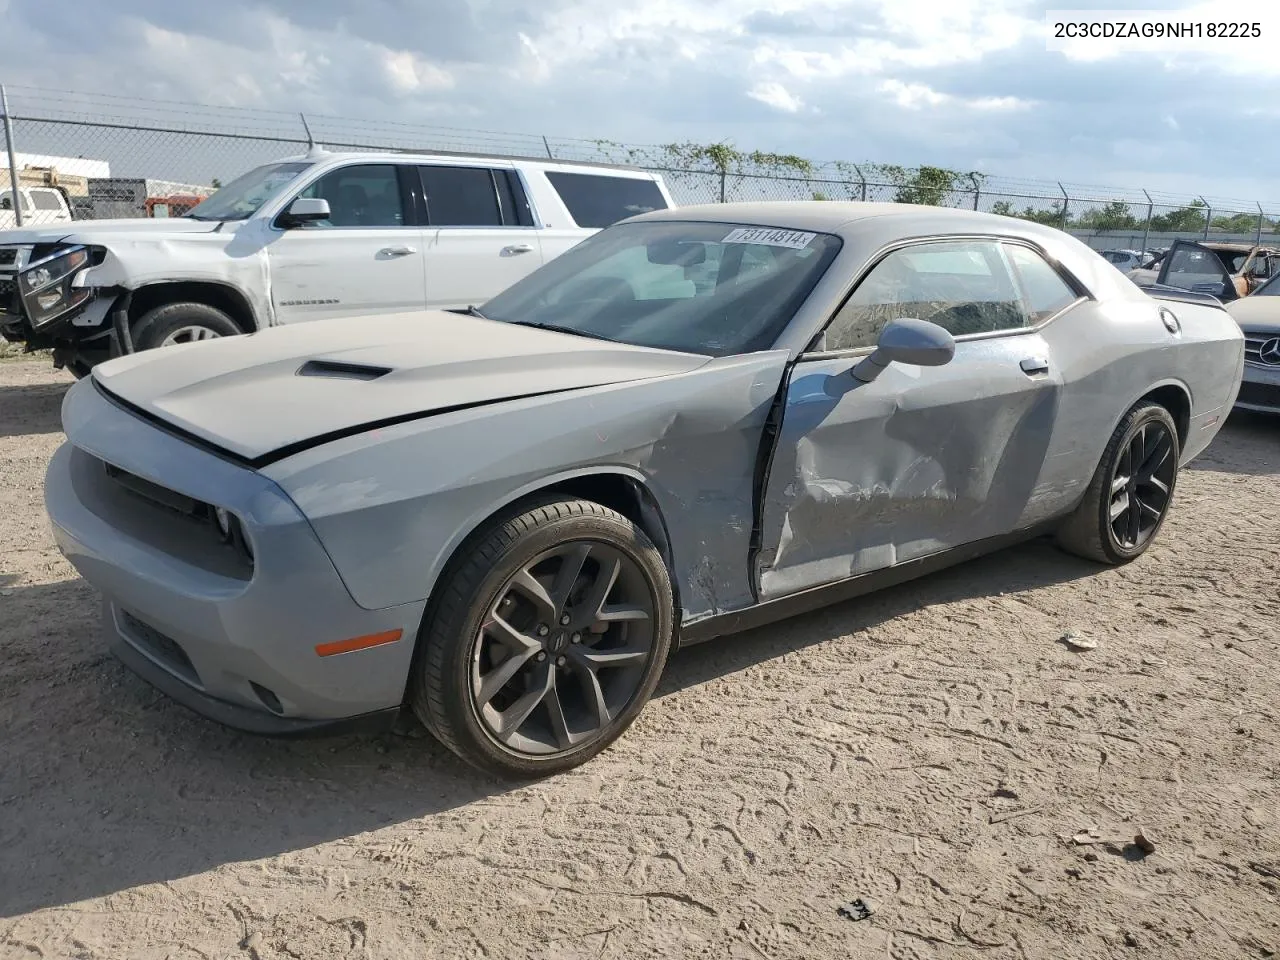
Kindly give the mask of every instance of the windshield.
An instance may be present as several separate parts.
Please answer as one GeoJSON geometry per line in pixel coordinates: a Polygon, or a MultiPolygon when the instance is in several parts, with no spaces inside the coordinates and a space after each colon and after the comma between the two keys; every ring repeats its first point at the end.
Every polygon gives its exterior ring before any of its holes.
{"type": "Polygon", "coordinates": [[[256,168],[234,180],[191,209],[186,215],[190,218],[206,220],[244,220],[250,217],[266,202],[278,193],[280,189],[310,167],[311,162],[277,162],[256,168]]]}
{"type": "Polygon", "coordinates": [[[547,325],[588,336],[675,351],[722,356],[770,348],[831,263],[841,244],[836,236],[786,229],[722,223],[652,221],[619,224],[601,231],[545,265],[483,305],[481,312],[490,319],[532,325],[547,325]]]}

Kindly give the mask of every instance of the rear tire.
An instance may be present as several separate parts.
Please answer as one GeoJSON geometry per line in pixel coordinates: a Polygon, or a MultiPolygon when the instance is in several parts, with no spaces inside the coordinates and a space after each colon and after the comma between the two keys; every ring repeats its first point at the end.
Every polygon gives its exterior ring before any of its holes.
{"type": "Polygon", "coordinates": [[[1126,563],[1143,554],[1154,540],[1168,514],[1176,485],[1181,451],[1176,425],[1168,409],[1146,400],[1134,406],[1115,429],[1081,503],[1057,532],[1058,545],[1068,552],[1111,566],[1126,563]]]}
{"type": "Polygon", "coordinates": [[[157,307],[145,313],[131,327],[134,350],[139,352],[167,345],[239,335],[243,332],[227,314],[209,305],[195,302],[178,302],[157,307]]]}
{"type": "Polygon", "coordinates": [[[502,777],[531,778],[563,772],[586,762],[616,740],[633,722],[654,691],[671,648],[674,629],[674,603],[669,574],[660,553],[642,530],[622,515],[590,500],[554,499],[535,504],[493,524],[473,541],[442,578],[422,629],[410,684],[409,705],[428,730],[462,759],[488,773],[502,777]]]}

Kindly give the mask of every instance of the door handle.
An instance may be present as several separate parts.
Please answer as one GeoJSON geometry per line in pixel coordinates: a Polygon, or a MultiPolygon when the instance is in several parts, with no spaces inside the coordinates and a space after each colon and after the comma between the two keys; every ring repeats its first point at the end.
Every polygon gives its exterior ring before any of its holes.
{"type": "Polygon", "coordinates": [[[393,257],[398,257],[411,255],[417,252],[416,248],[409,246],[396,246],[384,248],[379,251],[380,254],[393,257]]]}
{"type": "Polygon", "coordinates": [[[501,251],[502,255],[518,255],[533,252],[532,246],[528,244],[516,244],[504,247],[501,251]]]}
{"type": "Polygon", "coordinates": [[[1039,356],[1025,358],[1020,362],[1020,366],[1023,372],[1028,375],[1044,374],[1049,372],[1049,363],[1046,358],[1039,356]]]}

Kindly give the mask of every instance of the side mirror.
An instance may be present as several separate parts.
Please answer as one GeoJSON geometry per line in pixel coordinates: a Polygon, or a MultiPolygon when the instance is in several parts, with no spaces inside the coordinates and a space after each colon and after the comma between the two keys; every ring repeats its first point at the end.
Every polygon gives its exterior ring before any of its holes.
{"type": "Polygon", "coordinates": [[[322,198],[299,197],[292,202],[281,219],[282,226],[289,227],[329,219],[331,215],[330,207],[328,201],[322,198]]]}
{"type": "Polygon", "coordinates": [[[854,378],[866,384],[875,380],[891,362],[922,366],[941,366],[951,361],[955,351],[955,342],[951,333],[935,323],[912,318],[891,320],[882,330],[875,351],[856,365],[851,372],[854,378]]]}

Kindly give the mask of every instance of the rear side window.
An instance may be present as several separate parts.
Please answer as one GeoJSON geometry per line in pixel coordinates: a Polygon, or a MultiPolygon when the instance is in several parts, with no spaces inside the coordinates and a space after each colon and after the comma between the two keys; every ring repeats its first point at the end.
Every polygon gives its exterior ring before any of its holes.
{"type": "Polygon", "coordinates": [[[1020,281],[1033,323],[1042,322],[1079,299],[1078,295],[1047,261],[1036,252],[1026,247],[1013,244],[1005,246],[1020,281]]]}
{"type": "Polygon", "coordinates": [[[579,226],[589,228],[602,228],[624,219],[655,210],[664,209],[668,206],[656,182],[650,179],[631,178],[603,175],[557,172],[548,171],[546,176],[565,204],[570,214],[579,226]]]}
{"type": "Polygon", "coordinates": [[[433,226],[482,227],[503,226],[503,219],[494,174],[487,168],[448,166],[421,166],[420,170],[428,209],[428,222],[433,226]]]}
{"type": "Polygon", "coordinates": [[[32,191],[32,201],[36,210],[57,211],[61,211],[62,207],[57,194],[51,191],[39,191],[32,191]]]}

